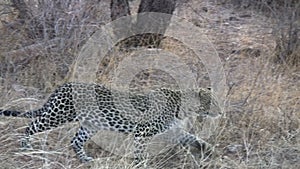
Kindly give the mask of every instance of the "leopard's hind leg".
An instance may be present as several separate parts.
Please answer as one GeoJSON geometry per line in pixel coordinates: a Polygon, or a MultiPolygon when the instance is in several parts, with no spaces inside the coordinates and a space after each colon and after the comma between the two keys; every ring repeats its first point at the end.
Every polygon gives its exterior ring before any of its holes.
{"type": "Polygon", "coordinates": [[[35,134],[36,133],[45,131],[51,129],[51,126],[49,120],[48,120],[43,117],[38,117],[38,118],[31,122],[27,128],[25,130],[25,134],[24,138],[21,139],[21,147],[27,149],[33,148],[32,147],[29,140],[31,136],[35,134]]]}
{"type": "Polygon", "coordinates": [[[81,126],[73,139],[72,138],[71,144],[73,148],[73,149],[80,160],[82,162],[87,162],[93,160],[93,158],[87,155],[84,149],[84,144],[97,132],[96,130],[84,127],[81,126]]]}

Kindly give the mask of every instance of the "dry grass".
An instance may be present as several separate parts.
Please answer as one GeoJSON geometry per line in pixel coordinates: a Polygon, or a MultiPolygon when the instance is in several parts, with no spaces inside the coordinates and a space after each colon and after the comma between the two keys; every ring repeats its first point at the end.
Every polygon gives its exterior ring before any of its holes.
{"type": "MultiPolygon", "coordinates": [[[[214,155],[209,159],[201,159],[194,150],[187,150],[180,147],[174,147],[161,154],[149,159],[150,168],[273,168],[295,169],[299,168],[300,154],[300,76],[299,67],[283,67],[269,60],[274,51],[274,39],[264,36],[264,32],[255,31],[255,26],[262,24],[258,21],[253,23],[257,18],[250,21],[243,20],[239,23],[235,23],[226,28],[227,21],[222,18],[215,16],[218,10],[223,10],[229,15],[226,10],[213,6],[209,3],[201,3],[192,0],[192,6],[199,10],[204,6],[208,8],[209,12],[202,15],[209,23],[202,21],[213,28],[207,31],[218,51],[223,62],[229,88],[231,89],[227,97],[226,115],[217,121],[210,120],[195,124],[192,132],[215,146],[214,155]],[[252,52],[256,49],[260,51],[259,55],[254,57],[252,52]],[[241,27],[238,32],[233,28],[240,23],[241,27]]],[[[0,168],[128,168],[132,168],[132,159],[116,155],[106,151],[91,141],[85,146],[89,153],[96,157],[96,161],[86,164],[81,164],[76,157],[69,144],[78,127],[75,123],[66,125],[56,129],[39,134],[32,139],[34,150],[20,150],[19,140],[27,124],[31,120],[0,117],[0,168]]],[[[0,76],[0,107],[22,110],[27,110],[39,107],[57,84],[63,83],[69,69],[64,69],[65,65],[70,66],[74,60],[72,56],[64,57],[42,53],[41,56],[32,58],[27,56],[9,57],[1,54],[17,48],[20,43],[27,39],[21,36],[22,32],[15,33],[0,29],[2,37],[0,52],[1,69],[0,76]],[[56,64],[63,61],[64,64],[56,64]]],[[[185,52],[180,44],[171,41],[171,46],[166,47],[168,51],[173,51],[188,60],[191,56],[187,54],[182,56],[185,52]]],[[[181,14],[188,17],[188,19],[194,22],[199,20],[199,15],[191,14],[190,8],[186,7],[181,14]]],[[[199,68],[194,70],[199,74],[199,81],[207,75],[199,68]]],[[[113,68],[118,59],[114,58],[108,67],[113,68]]],[[[208,82],[201,82],[205,87],[208,82]]],[[[99,81],[104,81],[102,76],[99,81]]],[[[228,15],[219,14],[223,17],[228,15]]]]}

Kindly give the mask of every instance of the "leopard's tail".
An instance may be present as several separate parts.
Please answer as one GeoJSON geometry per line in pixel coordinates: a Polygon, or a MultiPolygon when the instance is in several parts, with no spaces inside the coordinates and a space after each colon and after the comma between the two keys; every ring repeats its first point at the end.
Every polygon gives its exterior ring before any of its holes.
{"type": "Polygon", "coordinates": [[[43,110],[41,109],[25,112],[24,113],[19,111],[9,110],[1,110],[0,108],[0,116],[9,116],[16,117],[31,118],[35,118],[39,116],[42,116],[43,110]]]}

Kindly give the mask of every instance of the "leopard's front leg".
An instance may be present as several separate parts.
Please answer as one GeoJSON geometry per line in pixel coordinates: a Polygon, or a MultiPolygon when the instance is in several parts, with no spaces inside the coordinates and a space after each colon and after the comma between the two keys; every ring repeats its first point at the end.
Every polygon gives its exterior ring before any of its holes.
{"type": "Polygon", "coordinates": [[[185,131],[181,131],[181,134],[177,137],[172,139],[172,142],[176,144],[179,144],[183,146],[191,146],[197,148],[200,152],[202,157],[210,157],[212,153],[213,149],[212,145],[208,143],[203,140],[198,138],[194,135],[190,133],[185,131]]]}
{"type": "Polygon", "coordinates": [[[136,127],[134,133],[134,165],[137,167],[142,167],[142,166],[146,167],[146,160],[147,160],[149,156],[145,151],[148,144],[153,135],[154,135],[158,132],[155,130],[151,130],[151,126],[147,123],[138,123],[136,127]]]}

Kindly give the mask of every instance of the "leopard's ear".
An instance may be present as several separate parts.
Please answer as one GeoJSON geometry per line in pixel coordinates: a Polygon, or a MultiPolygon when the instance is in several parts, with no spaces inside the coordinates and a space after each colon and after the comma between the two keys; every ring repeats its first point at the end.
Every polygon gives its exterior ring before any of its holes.
{"type": "Polygon", "coordinates": [[[213,89],[210,87],[205,88],[210,91],[213,89]]]}

